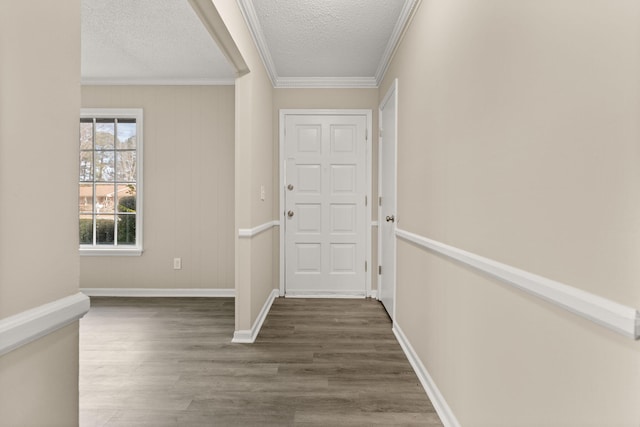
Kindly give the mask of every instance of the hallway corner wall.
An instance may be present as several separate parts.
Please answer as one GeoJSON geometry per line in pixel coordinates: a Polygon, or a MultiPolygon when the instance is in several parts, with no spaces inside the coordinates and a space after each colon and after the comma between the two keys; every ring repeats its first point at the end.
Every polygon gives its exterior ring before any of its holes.
{"type": "MultiPolygon", "coordinates": [[[[398,228],[403,230],[630,307],[640,308],[640,271],[637,267],[640,254],[640,159],[638,155],[640,104],[640,3],[632,1],[586,3],[576,0],[532,2],[453,0],[422,0],[379,89],[381,98],[395,77],[399,79],[398,136],[398,228]]],[[[634,426],[640,424],[640,343],[437,253],[399,238],[397,274],[397,322],[462,426],[634,426]]]]}
{"type": "MultiPolygon", "coordinates": [[[[11,319],[30,317],[32,310],[77,294],[79,269],[77,232],[78,126],[80,107],[80,1],[52,2],[44,0],[0,2],[0,318],[12,326],[11,319]]],[[[54,331],[42,331],[45,335],[0,356],[0,423],[7,426],[44,425],[74,426],[78,424],[78,321],[54,331]]]]}

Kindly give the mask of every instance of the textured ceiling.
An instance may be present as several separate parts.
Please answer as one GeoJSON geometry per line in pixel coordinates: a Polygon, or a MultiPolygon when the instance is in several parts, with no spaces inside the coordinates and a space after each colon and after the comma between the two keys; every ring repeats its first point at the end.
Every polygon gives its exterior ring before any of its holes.
{"type": "Polygon", "coordinates": [[[283,77],[370,77],[374,76],[406,0],[251,0],[258,18],[278,76],[283,77]]]}
{"type": "MultiPolygon", "coordinates": [[[[277,87],[375,87],[380,83],[397,42],[411,14],[419,0],[224,0],[238,2],[273,83],[277,87]]],[[[82,79],[84,84],[202,84],[233,83],[235,73],[192,8],[188,0],[82,0],[82,79]]]]}
{"type": "Polygon", "coordinates": [[[196,14],[187,0],[82,0],[82,78],[84,83],[164,83],[169,84],[234,82],[233,70],[196,14]]]}

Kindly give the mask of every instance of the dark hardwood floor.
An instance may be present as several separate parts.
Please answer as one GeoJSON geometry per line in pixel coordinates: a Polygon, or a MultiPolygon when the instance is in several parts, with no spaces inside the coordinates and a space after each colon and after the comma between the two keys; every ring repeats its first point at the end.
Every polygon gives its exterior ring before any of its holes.
{"type": "Polygon", "coordinates": [[[391,324],[382,306],[374,300],[322,299],[276,299],[255,344],[234,344],[230,343],[234,328],[234,301],[230,298],[91,298],[91,311],[81,321],[80,346],[80,426],[89,426],[355,426],[382,425],[443,426],[391,331],[391,324]]]}

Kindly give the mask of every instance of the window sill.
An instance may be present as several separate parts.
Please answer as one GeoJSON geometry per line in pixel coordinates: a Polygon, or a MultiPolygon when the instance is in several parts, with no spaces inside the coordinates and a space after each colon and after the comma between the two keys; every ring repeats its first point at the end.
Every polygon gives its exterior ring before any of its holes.
{"type": "Polygon", "coordinates": [[[143,251],[142,248],[106,248],[84,247],[80,247],[79,252],[80,256],[141,256],[143,251]]]}

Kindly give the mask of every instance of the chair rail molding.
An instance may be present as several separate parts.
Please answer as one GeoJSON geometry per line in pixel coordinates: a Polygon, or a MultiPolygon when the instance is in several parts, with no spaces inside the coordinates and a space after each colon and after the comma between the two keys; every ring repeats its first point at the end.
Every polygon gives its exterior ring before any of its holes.
{"type": "Polygon", "coordinates": [[[396,237],[415,244],[423,248],[443,255],[488,274],[504,282],[563,308],[621,334],[633,339],[640,339],[640,314],[638,310],[568,285],[486,258],[404,230],[396,229],[396,237]]]}
{"type": "Polygon", "coordinates": [[[260,225],[253,228],[248,229],[246,228],[242,228],[238,229],[238,237],[243,238],[250,238],[255,236],[263,232],[272,228],[280,225],[279,220],[273,220],[260,225]]]}
{"type": "Polygon", "coordinates": [[[90,307],[90,301],[87,296],[80,292],[31,309],[0,320],[0,356],[53,332],[78,320],[86,314],[90,307]]]}

